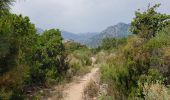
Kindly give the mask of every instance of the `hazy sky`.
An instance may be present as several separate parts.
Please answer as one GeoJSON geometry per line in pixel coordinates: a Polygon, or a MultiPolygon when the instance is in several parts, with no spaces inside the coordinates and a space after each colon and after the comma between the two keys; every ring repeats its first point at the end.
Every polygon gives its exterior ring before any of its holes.
{"type": "Polygon", "coordinates": [[[165,13],[170,14],[170,0],[18,0],[12,8],[12,12],[19,14],[23,14],[25,16],[29,16],[32,22],[38,27],[43,28],[41,29],[57,28],[68,31],[73,32],[79,33],[86,32],[99,32],[111,25],[118,24],[116,23],[121,22],[130,23],[133,17],[134,17],[134,12],[139,8],[145,10],[150,2],[152,5],[156,3],[160,3],[162,4],[159,10],[161,12],[165,13]]]}

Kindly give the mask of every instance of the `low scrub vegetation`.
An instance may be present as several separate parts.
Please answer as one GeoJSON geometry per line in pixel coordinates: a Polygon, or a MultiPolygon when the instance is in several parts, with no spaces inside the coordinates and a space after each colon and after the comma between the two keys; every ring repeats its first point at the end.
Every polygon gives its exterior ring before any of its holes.
{"type": "Polygon", "coordinates": [[[105,50],[113,49],[114,47],[114,49],[117,48],[118,48],[118,46],[126,44],[127,40],[127,38],[111,38],[107,37],[109,38],[104,38],[102,42],[101,47],[98,47],[105,50]]]}
{"type": "Polygon", "coordinates": [[[25,92],[24,91],[28,89],[29,89],[33,86],[40,86],[47,85],[53,82],[54,81],[59,82],[67,71],[68,67],[66,60],[65,62],[66,56],[66,55],[60,31],[55,29],[48,30],[46,31],[41,35],[36,34],[36,30],[35,27],[30,21],[28,17],[23,17],[20,15],[11,14],[9,12],[3,16],[0,17],[0,32],[1,34],[0,39],[1,37],[0,46],[1,50],[0,57],[0,66],[1,64],[0,71],[0,90],[5,93],[0,93],[0,97],[8,99],[17,98],[22,98],[20,94],[25,92]]]}
{"type": "Polygon", "coordinates": [[[91,67],[92,67],[92,59],[90,58],[92,55],[91,51],[86,48],[86,51],[85,49],[79,50],[77,50],[73,52],[68,55],[69,65],[70,67],[69,72],[71,72],[71,75],[84,75],[84,74],[89,72],[91,67]]]}
{"type": "Polygon", "coordinates": [[[168,100],[169,98],[168,86],[170,81],[169,76],[169,60],[168,62],[169,57],[170,37],[169,38],[170,31],[169,29],[170,25],[168,24],[170,19],[169,15],[161,14],[156,12],[155,9],[160,5],[155,5],[147,10],[147,11],[142,13],[140,12],[136,12],[136,18],[132,21],[132,25],[131,29],[132,33],[137,34],[130,37],[129,37],[125,46],[121,46],[115,53],[115,56],[106,60],[106,64],[103,65],[101,69],[101,74],[102,74],[101,78],[103,82],[107,83],[109,86],[108,95],[115,99],[121,99],[125,100],[127,99],[131,100],[131,99],[162,100],[168,100]]]}
{"type": "MultiPolygon", "coordinates": [[[[94,49],[90,49],[84,45],[71,41],[64,42],[59,29],[50,29],[45,31],[41,34],[38,34],[35,25],[30,21],[29,17],[25,17],[21,15],[17,15],[10,12],[10,5],[16,0],[2,0],[0,6],[0,100],[24,100],[30,93],[38,88],[48,87],[59,83],[69,79],[76,75],[83,75],[91,70],[89,69],[96,63],[101,65],[101,82],[108,85],[107,94],[101,96],[101,100],[138,100],[169,100],[170,98],[170,58],[170,15],[162,14],[155,11],[161,4],[157,4],[143,12],[138,11],[135,13],[135,17],[131,23],[131,27],[130,31],[134,34],[126,38],[108,38],[104,39],[100,47],[94,49]]],[[[94,81],[90,81],[84,91],[87,98],[98,97],[99,88],[94,81]]],[[[36,96],[30,99],[34,99],[40,98],[36,96]]],[[[60,91],[58,96],[61,96],[60,91]]]]}
{"type": "Polygon", "coordinates": [[[87,100],[93,100],[93,98],[97,98],[99,91],[99,85],[97,85],[97,84],[94,80],[90,80],[90,81],[87,85],[84,90],[84,94],[83,92],[84,96],[84,99],[87,100]]]}
{"type": "Polygon", "coordinates": [[[0,8],[0,100],[3,99],[19,100],[25,98],[25,96],[39,88],[46,87],[59,83],[68,78],[72,77],[73,75],[85,73],[89,71],[89,67],[92,63],[90,58],[91,52],[87,47],[73,42],[67,45],[68,44],[63,43],[63,39],[61,36],[61,32],[57,29],[52,29],[44,31],[42,34],[38,34],[34,24],[30,22],[29,17],[24,17],[21,15],[12,14],[9,10],[10,8],[9,6],[16,0],[8,0],[6,1],[4,0],[0,2],[2,4],[0,8]]]}

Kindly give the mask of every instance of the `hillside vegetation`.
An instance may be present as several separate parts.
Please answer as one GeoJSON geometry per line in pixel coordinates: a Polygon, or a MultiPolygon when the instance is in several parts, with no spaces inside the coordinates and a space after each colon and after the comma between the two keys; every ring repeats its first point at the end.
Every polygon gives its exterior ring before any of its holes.
{"type": "Polygon", "coordinates": [[[163,14],[156,12],[156,8],[160,6],[159,4],[149,8],[146,12],[139,12],[139,11],[135,13],[136,17],[134,19],[131,24],[131,32],[136,35],[128,37],[126,45],[119,46],[118,50],[115,50],[114,55],[109,58],[107,56],[106,62],[101,69],[101,75],[102,82],[107,83],[109,87],[107,96],[103,97],[103,100],[109,99],[110,100],[125,100],[127,99],[132,100],[136,99],[153,100],[169,100],[170,98],[169,89],[168,85],[170,84],[170,79],[169,75],[170,71],[169,68],[170,64],[169,62],[170,54],[169,56],[170,46],[170,27],[169,23],[170,17],[169,15],[163,14]]]}
{"type": "MultiPolygon", "coordinates": [[[[40,32],[36,26],[30,21],[29,17],[25,17],[21,15],[14,14],[10,12],[10,7],[14,2],[16,0],[1,0],[0,3],[0,100],[25,100],[23,99],[39,100],[43,96],[37,96],[40,90],[42,95],[47,93],[41,92],[44,88],[49,89],[50,87],[59,86],[59,84],[65,85],[66,82],[72,81],[73,77],[85,75],[85,79],[91,80],[87,73],[95,66],[97,66],[91,76],[95,77],[95,74],[98,74],[98,77],[101,76],[100,80],[97,78],[96,82],[90,82],[87,86],[84,91],[89,96],[103,100],[170,100],[170,21],[170,15],[160,13],[155,10],[161,5],[157,4],[143,12],[139,11],[135,12],[135,17],[130,24],[119,23],[119,24],[108,28],[100,34],[94,33],[90,41],[88,41],[87,46],[71,40],[64,40],[61,31],[58,29],[51,29],[40,32]],[[103,89],[104,93],[99,95],[100,91],[100,84],[104,84],[105,89],[103,89]],[[88,43],[95,48],[89,48],[88,43]],[[100,74],[97,72],[100,66],[100,74]]],[[[84,89],[83,84],[75,83],[82,87],[80,90],[84,89]]],[[[71,37],[67,33],[66,37],[71,37]]],[[[74,34],[73,38],[78,38],[74,34]]],[[[59,96],[61,91],[57,91],[59,96]]],[[[75,95],[74,92],[72,98],[75,95]]],[[[92,36],[87,36],[88,38],[92,36]]]]}
{"type": "Polygon", "coordinates": [[[22,93],[33,86],[37,85],[43,85],[48,84],[54,81],[60,81],[65,74],[68,68],[67,62],[65,60],[66,58],[64,46],[62,42],[62,38],[59,30],[53,29],[45,31],[42,35],[37,35],[36,33],[35,26],[31,23],[30,22],[28,17],[24,17],[20,15],[19,16],[8,12],[4,12],[6,13],[2,15],[0,19],[0,32],[1,34],[0,39],[1,37],[0,46],[0,80],[0,96],[1,98],[5,98],[10,97],[11,99],[14,98],[20,98],[20,93],[22,93]]]}
{"type": "MultiPolygon", "coordinates": [[[[0,100],[18,100],[22,99],[27,98],[27,95],[31,94],[40,89],[38,88],[48,87],[54,84],[58,84],[66,80],[70,80],[74,74],[75,75],[86,73],[89,71],[89,67],[87,67],[91,65],[91,60],[89,56],[91,55],[91,51],[85,46],[75,43],[67,44],[63,43],[63,39],[61,33],[58,29],[52,29],[44,31],[41,35],[36,32],[35,25],[31,23],[29,18],[21,15],[12,14],[9,10],[11,8],[9,7],[13,2],[13,0],[4,0],[0,2],[0,42],[0,100]],[[82,48],[87,52],[83,52],[82,48]],[[81,51],[74,51],[79,49],[81,51]]],[[[32,99],[35,97],[31,97],[32,99]]]]}
{"type": "Polygon", "coordinates": [[[116,25],[107,27],[106,29],[101,32],[98,33],[94,32],[83,33],[77,34],[69,32],[63,31],[61,32],[62,36],[65,40],[72,40],[79,43],[86,45],[91,48],[96,48],[100,46],[101,46],[102,40],[106,38],[126,38],[133,33],[129,32],[130,26],[130,24],[120,23],[119,23],[117,24],[116,25]]]}
{"type": "Polygon", "coordinates": [[[88,41],[86,43],[89,47],[96,48],[99,46],[101,46],[102,40],[106,38],[127,38],[130,34],[131,36],[131,32],[129,32],[130,24],[120,23],[117,24],[113,26],[111,26],[102,31],[101,33],[94,36],[88,39],[88,41]]]}

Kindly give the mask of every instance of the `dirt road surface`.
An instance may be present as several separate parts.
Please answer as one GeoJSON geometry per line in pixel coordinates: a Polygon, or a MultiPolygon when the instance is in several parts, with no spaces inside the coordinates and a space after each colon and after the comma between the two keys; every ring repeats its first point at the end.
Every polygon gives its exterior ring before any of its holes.
{"type": "MultiPolygon", "coordinates": [[[[94,79],[94,81],[99,70],[99,68],[93,68],[90,73],[87,74],[81,77],[76,80],[75,80],[72,82],[66,85],[64,90],[63,93],[63,99],[61,100],[83,100],[83,91],[86,85],[89,83],[91,79],[94,79]]],[[[48,98],[48,100],[58,100],[55,98],[55,94],[53,97],[48,98]]]]}

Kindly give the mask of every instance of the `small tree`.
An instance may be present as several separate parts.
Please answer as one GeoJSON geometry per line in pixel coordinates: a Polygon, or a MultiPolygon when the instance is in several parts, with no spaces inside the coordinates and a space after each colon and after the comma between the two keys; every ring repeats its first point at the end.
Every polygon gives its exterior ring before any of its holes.
{"type": "Polygon", "coordinates": [[[36,45],[35,49],[32,55],[32,59],[29,60],[32,60],[30,66],[30,79],[32,80],[28,80],[32,83],[37,83],[35,84],[43,83],[47,81],[47,79],[57,80],[58,79],[67,71],[68,67],[66,61],[65,62],[66,57],[65,50],[64,46],[62,42],[63,38],[61,36],[61,32],[57,29],[52,29],[45,31],[40,37],[39,35],[38,41],[36,45]]]}
{"type": "Polygon", "coordinates": [[[0,10],[9,10],[10,8],[10,4],[11,6],[14,1],[15,3],[15,0],[0,0],[0,10]]]}
{"type": "Polygon", "coordinates": [[[160,31],[165,27],[168,25],[170,18],[170,16],[168,15],[159,13],[155,11],[157,7],[158,8],[160,5],[161,4],[157,4],[152,7],[148,7],[148,10],[144,12],[139,12],[138,10],[135,14],[136,17],[134,19],[131,23],[131,29],[130,29],[133,34],[138,34],[142,37],[145,38],[149,38],[154,37],[156,33],[160,31]]]}
{"type": "Polygon", "coordinates": [[[1,74],[9,69],[8,68],[14,67],[16,64],[18,65],[22,63],[26,63],[25,58],[28,53],[32,48],[32,44],[33,46],[34,42],[31,37],[33,36],[31,35],[35,35],[36,31],[34,24],[30,23],[30,21],[28,17],[24,17],[21,15],[17,16],[19,15],[11,14],[9,13],[8,15],[1,17],[0,18],[0,66],[1,64],[0,70],[0,74],[1,74]]]}
{"type": "Polygon", "coordinates": [[[9,14],[10,6],[16,1],[14,0],[0,0],[0,17],[2,17],[4,15],[9,14]]]}

